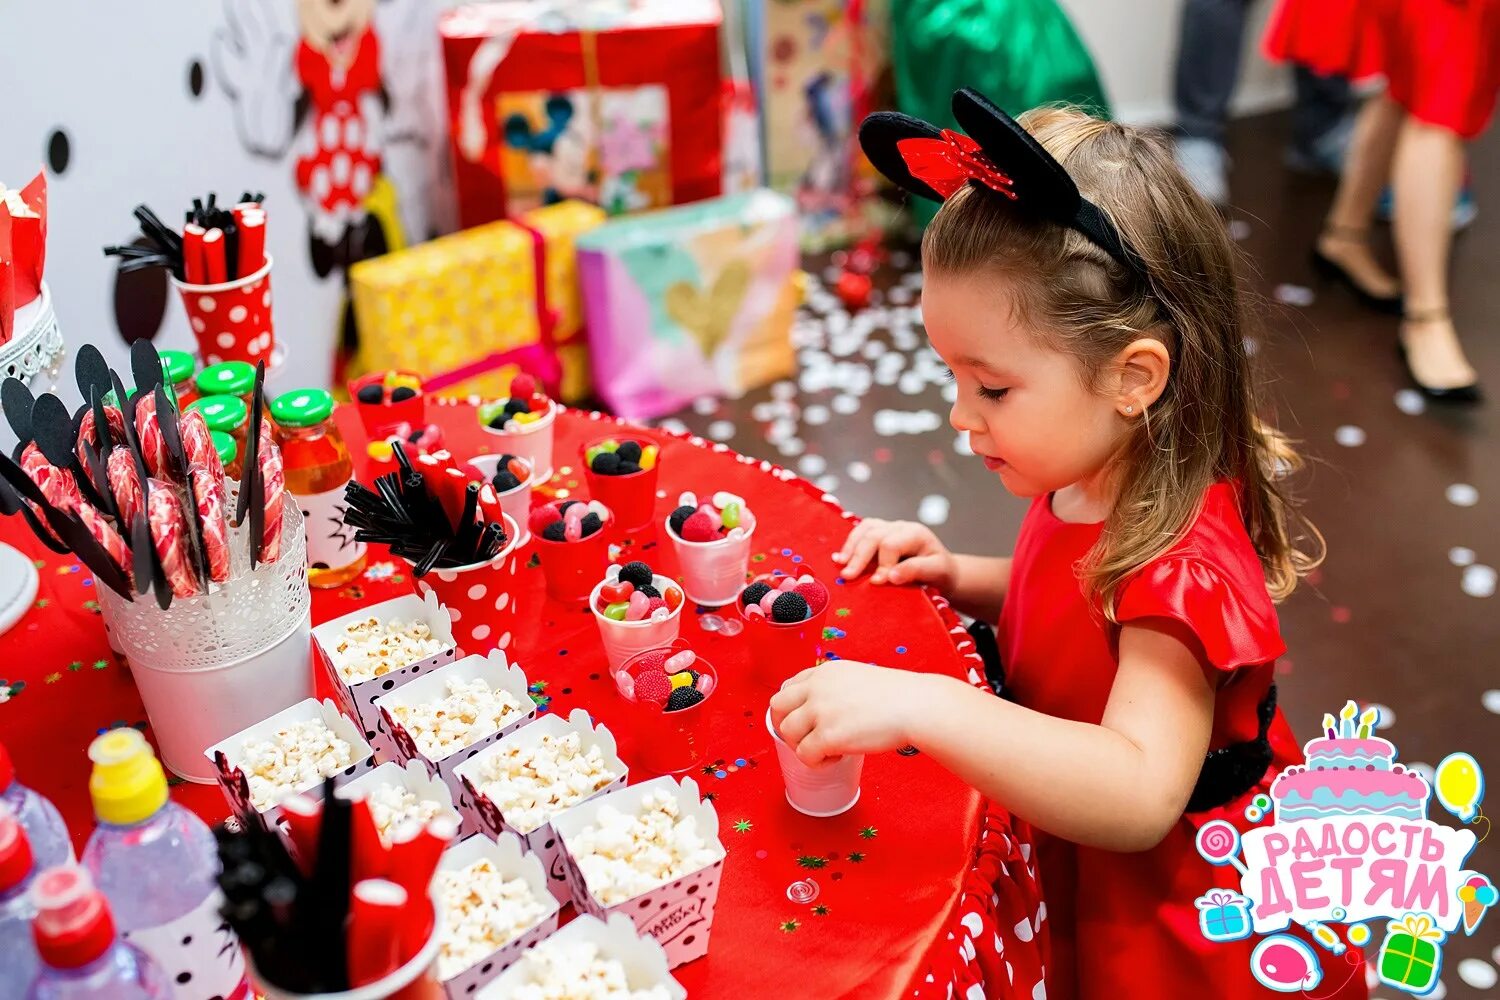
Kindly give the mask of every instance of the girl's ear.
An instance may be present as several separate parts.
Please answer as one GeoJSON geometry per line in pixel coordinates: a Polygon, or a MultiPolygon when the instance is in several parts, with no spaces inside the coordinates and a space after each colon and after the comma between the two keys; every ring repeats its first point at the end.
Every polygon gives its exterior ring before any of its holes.
{"type": "Polygon", "coordinates": [[[1106,394],[1114,396],[1119,413],[1128,419],[1141,416],[1159,399],[1165,388],[1171,367],[1170,355],[1163,341],[1154,337],[1143,336],[1130,343],[1116,356],[1113,372],[1112,384],[1106,386],[1106,394]]]}

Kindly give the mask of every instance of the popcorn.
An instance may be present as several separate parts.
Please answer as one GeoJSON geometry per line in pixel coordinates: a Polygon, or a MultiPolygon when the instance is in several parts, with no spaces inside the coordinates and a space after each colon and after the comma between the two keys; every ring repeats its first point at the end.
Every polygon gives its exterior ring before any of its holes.
{"type": "Polygon", "coordinates": [[[600,805],[594,823],[568,839],[567,846],[594,897],[607,907],[633,898],[713,863],[718,856],[698,830],[696,816],[681,817],[677,799],[666,791],[652,791],[642,800],[639,814],[624,814],[606,802],[600,805]]]}
{"type": "Polygon", "coordinates": [[[513,1000],[672,1000],[664,984],[656,984],[646,989],[634,990],[630,988],[624,966],[617,960],[602,956],[597,945],[590,941],[570,942],[548,939],[527,952],[518,964],[524,977],[511,994],[513,1000]]]}
{"type": "Polygon", "coordinates": [[[385,624],[373,616],[344,626],[343,633],[330,652],[330,658],[342,678],[349,684],[364,682],[402,668],[436,654],[447,648],[442,641],[434,638],[427,623],[419,620],[407,623],[394,619],[385,624]]]}
{"type": "Polygon", "coordinates": [[[389,845],[395,831],[407,822],[415,820],[422,826],[443,812],[443,804],[437,801],[421,798],[408,789],[394,785],[375,785],[366,798],[378,831],[384,843],[389,845]]]}
{"type": "Polygon", "coordinates": [[[509,717],[524,713],[522,706],[511,692],[492,688],[482,677],[466,681],[454,678],[446,683],[447,696],[436,701],[414,705],[393,704],[389,710],[394,720],[408,732],[423,754],[431,760],[440,760],[468,746],[483,736],[504,728],[509,717]]]}
{"type": "Polygon", "coordinates": [[[524,877],[506,879],[486,857],[462,869],[439,871],[438,876],[443,905],[444,924],[439,955],[439,978],[446,980],[474,965],[537,924],[551,910],[547,902],[538,898],[524,877]]]}
{"type": "Polygon", "coordinates": [[[486,756],[478,773],[477,790],[496,806],[509,824],[522,834],[529,833],[549,821],[555,815],[586,799],[622,776],[609,765],[596,744],[583,751],[579,732],[569,732],[560,738],[550,734],[542,736],[539,743],[531,746],[507,746],[486,756]]]}
{"type": "Polygon", "coordinates": [[[257,810],[265,810],[304,789],[342,771],[354,762],[351,745],[333,732],[322,719],[309,719],[282,726],[270,740],[248,739],[244,741],[241,768],[247,777],[252,803],[257,810]]]}

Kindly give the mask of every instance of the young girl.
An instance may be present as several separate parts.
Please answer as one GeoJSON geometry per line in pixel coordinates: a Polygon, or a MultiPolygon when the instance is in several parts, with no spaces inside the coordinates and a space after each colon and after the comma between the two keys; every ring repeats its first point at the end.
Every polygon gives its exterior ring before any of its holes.
{"type": "MultiPolygon", "coordinates": [[[[1038,110],[1015,122],[972,91],[958,92],[953,110],[967,137],[898,115],[872,115],[860,135],[872,163],[910,192],[947,198],[923,239],[923,318],[932,347],[950,365],[959,390],[949,420],[1008,491],[1032,499],[1012,559],[953,554],[921,524],[867,520],[854,528],[835,557],[849,581],[870,572],[873,584],[930,584],[978,619],[997,622],[1007,699],[995,698],[953,677],[837,660],[800,673],[772,699],[773,721],[804,760],[915,745],[1034,827],[1051,941],[1046,984],[1049,998],[1267,997],[1248,967],[1255,939],[1217,944],[1203,938],[1194,899],[1213,888],[1239,889],[1236,870],[1210,866],[1194,849],[1197,827],[1217,817],[1246,828],[1245,807],[1301,751],[1275,705],[1272,664],[1284,650],[1273,606],[1315,562],[1277,477],[1297,461],[1284,439],[1259,421],[1245,349],[1245,301],[1225,227],[1176,169],[1168,146],[1146,133],[1067,110],[1038,110]]],[[[1357,951],[1337,958],[1319,949],[1325,970],[1319,998],[1367,995],[1357,951]]]]}

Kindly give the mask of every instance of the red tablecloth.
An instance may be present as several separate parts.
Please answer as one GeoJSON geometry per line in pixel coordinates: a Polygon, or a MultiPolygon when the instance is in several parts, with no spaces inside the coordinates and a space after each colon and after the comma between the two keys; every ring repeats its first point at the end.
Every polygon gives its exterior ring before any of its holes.
{"type": "MultiPolygon", "coordinates": [[[[812,997],[979,996],[1032,997],[1042,962],[1040,898],[1034,874],[1008,816],[924,756],[885,755],[866,761],[859,805],[837,819],[808,819],[788,808],[763,717],[769,692],[749,682],[745,640],[705,632],[689,614],[681,632],[719,670],[721,681],[709,741],[720,761],[692,776],[717,807],[728,858],[708,956],[674,972],[693,997],[812,997]],[[795,903],[787,894],[793,882],[816,883],[816,899],[795,903]]],[[[108,650],[88,573],[69,557],[55,557],[30,538],[20,519],[5,519],[0,536],[36,557],[43,581],[36,607],[0,640],[0,736],[9,746],[21,777],[57,802],[81,845],[91,827],[84,745],[99,731],[127,724],[150,730],[128,671],[108,650]]],[[[659,514],[663,519],[682,490],[728,490],[744,496],[761,521],[751,571],[808,571],[833,585],[828,649],[839,657],[973,676],[972,647],[946,604],[917,590],[839,584],[830,559],[850,523],[835,501],[784,469],[736,455],[721,445],[651,431],[662,444],[659,514]]],[[[635,742],[605,669],[595,624],[586,609],[546,601],[539,567],[523,571],[520,627],[510,651],[533,683],[533,696],[545,711],[567,712],[580,704],[614,731],[633,776],[647,776],[633,764],[635,742]]],[[[373,550],[364,575],[341,589],[315,592],[312,617],[318,622],[412,589],[405,565],[373,550]]],[[[559,496],[584,492],[577,448],[601,431],[600,416],[568,411],[556,421],[555,476],[546,491],[559,496]]],[[[470,455],[492,450],[469,405],[432,407],[455,454],[470,455]]],[[[678,571],[671,547],[650,528],[628,543],[625,558],[640,557],[670,576],[678,571]]],[[[173,796],[212,821],[228,813],[217,787],[176,784],[173,796]]],[[[347,407],[338,418],[354,452],[363,452],[363,433],[347,407]]]]}

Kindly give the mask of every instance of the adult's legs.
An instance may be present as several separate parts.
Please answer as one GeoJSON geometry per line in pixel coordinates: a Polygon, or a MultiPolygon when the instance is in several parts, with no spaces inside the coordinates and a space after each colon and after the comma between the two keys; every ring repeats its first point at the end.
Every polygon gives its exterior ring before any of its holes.
{"type": "Polygon", "coordinates": [[[1238,75],[1248,0],[1186,0],[1182,15],[1174,87],[1179,137],[1177,144],[1177,161],[1200,194],[1220,206],[1228,201],[1227,158],[1223,148],[1229,104],[1238,75]]]}
{"type": "Polygon", "coordinates": [[[1292,115],[1292,139],[1287,154],[1287,166],[1308,171],[1338,173],[1352,133],[1352,120],[1356,102],[1347,78],[1335,75],[1321,75],[1301,65],[1294,67],[1296,98],[1292,115]]]}
{"type": "Polygon", "coordinates": [[[1383,94],[1369,100],[1358,116],[1336,193],[1317,245],[1319,254],[1345,270],[1359,287],[1378,297],[1391,297],[1401,293],[1400,283],[1376,259],[1367,242],[1377,200],[1391,173],[1391,164],[1397,138],[1406,115],[1404,109],[1383,94]]]}
{"type": "Polygon", "coordinates": [[[1402,127],[1394,155],[1393,178],[1395,194],[1395,241],[1405,294],[1406,319],[1400,332],[1414,378],[1423,385],[1437,390],[1473,385],[1478,377],[1463,352],[1449,314],[1448,277],[1452,231],[1451,210],[1463,180],[1464,154],[1461,140],[1454,132],[1407,117],[1402,127]]]}

